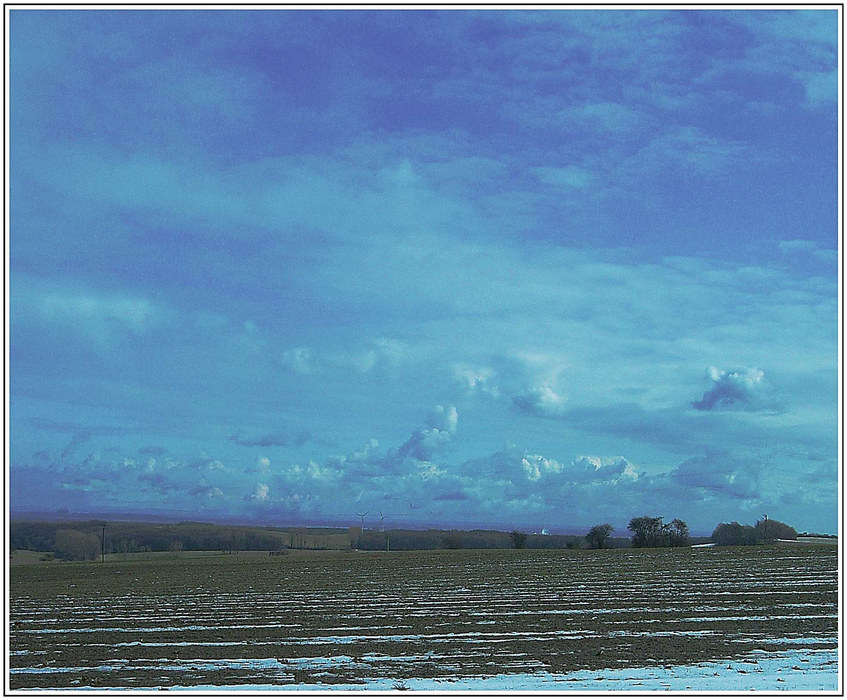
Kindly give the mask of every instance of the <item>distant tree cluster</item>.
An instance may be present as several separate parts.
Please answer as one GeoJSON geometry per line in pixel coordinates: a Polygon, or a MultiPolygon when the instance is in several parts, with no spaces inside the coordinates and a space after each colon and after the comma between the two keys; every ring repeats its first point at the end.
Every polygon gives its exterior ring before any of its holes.
{"type": "Polygon", "coordinates": [[[757,521],[755,526],[743,525],[734,521],[730,523],[721,523],[716,527],[711,536],[711,540],[717,545],[722,546],[752,545],[779,540],[797,540],[797,533],[794,528],[779,521],[765,518],[757,521]]]}
{"type": "Polygon", "coordinates": [[[636,548],[651,547],[671,547],[688,546],[690,542],[688,526],[683,520],[675,519],[668,523],[664,523],[662,517],[641,516],[631,519],[627,529],[633,532],[632,541],[632,546],[636,548]]]}
{"type": "Polygon", "coordinates": [[[608,523],[593,526],[585,536],[587,546],[591,549],[602,549],[606,545],[607,541],[614,529],[612,525],[608,523]]]}
{"type": "Polygon", "coordinates": [[[756,544],[756,536],[755,527],[748,525],[743,525],[735,521],[728,523],[720,523],[712,533],[711,538],[712,542],[719,546],[748,545],[756,544]]]}

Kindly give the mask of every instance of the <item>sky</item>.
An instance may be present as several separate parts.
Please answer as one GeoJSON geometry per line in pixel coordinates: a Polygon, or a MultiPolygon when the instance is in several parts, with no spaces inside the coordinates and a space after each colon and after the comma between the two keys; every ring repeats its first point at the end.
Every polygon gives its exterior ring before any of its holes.
{"type": "Polygon", "coordinates": [[[835,533],[838,522],[838,10],[190,10],[9,10],[9,512],[95,514],[252,523],[476,528],[577,533],[606,521],[623,537],[631,517],[682,518],[694,533],[707,534],[720,522],[754,523],[766,514],[802,531],[835,533]]]}

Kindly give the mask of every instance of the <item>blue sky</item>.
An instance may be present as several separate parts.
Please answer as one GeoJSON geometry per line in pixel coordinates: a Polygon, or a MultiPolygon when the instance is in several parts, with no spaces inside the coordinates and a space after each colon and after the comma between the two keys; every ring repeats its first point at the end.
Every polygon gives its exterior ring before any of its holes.
{"type": "Polygon", "coordinates": [[[645,514],[684,518],[695,532],[709,533],[720,521],[752,522],[766,514],[803,530],[834,532],[837,526],[837,170],[837,14],[836,10],[625,11],[10,11],[10,511],[147,514],[178,519],[357,524],[356,512],[383,513],[386,526],[444,526],[571,531],[609,520],[623,535],[629,518],[645,514]]]}

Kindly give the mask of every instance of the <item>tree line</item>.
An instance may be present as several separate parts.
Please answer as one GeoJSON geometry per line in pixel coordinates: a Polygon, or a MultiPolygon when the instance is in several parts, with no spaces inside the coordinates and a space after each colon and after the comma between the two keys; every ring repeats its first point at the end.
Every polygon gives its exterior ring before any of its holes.
{"type": "MultiPolygon", "coordinates": [[[[712,533],[709,541],[719,546],[752,545],[784,540],[796,540],[798,536],[794,528],[780,521],[770,519],[766,517],[756,522],[755,526],[742,525],[737,522],[719,524],[712,533]]],[[[640,516],[630,520],[628,528],[632,533],[631,546],[635,548],[644,547],[670,547],[687,546],[692,543],[687,524],[683,520],[675,519],[665,524],[662,517],[640,516]]],[[[605,547],[614,528],[610,523],[604,523],[591,528],[585,536],[586,545],[593,549],[601,549],[605,547]]]]}
{"type": "Polygon", "coordinates": [[[35,521],[14,521],[10,522],[9,543],[11,548],[53,553],[56,558],[68,560],[90,560],[98,558],[101,554],[176,551],[186,550],[201,551],[277,550],[297,545],[299,541],[294,531],[285,531],[275,528],[188,523],[169,524],[91,520],[55,522],[35,521]]]}
{"type": "Polygon", "coordinates": [[[665,523],[663,517],[645,516],[631,518],[628,527],[630,538],[612,537],[615,529],[609,522],[595,525],[584,535],[529,534],[518,530],[507,532],[491,530],[391,530],[351,528],[285,528],[227,525],[188,522],[172,524],[91,520],[69,522],[11,521],[9,534],[11,548],[48,552],[60,560],[94,560],[103,554],[178,551],[278,551],[286,549],[337,549],[352,548],[364,550],[488,549],[595,549],[687,546],[695,542],[712,542],[717,545],[750,545],[778,540],[798,539],[795,529],[777,520],[763,518],[753,526],[736,523],[719,523],[709,538],[691,538],[686,522],[678,519],[665,523]]]}

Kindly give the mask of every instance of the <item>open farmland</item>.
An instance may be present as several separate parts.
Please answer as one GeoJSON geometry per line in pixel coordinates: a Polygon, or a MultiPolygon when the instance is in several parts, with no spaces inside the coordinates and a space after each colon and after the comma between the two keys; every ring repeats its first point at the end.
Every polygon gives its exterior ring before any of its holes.
{"type": "MultiPolygon", "coordinates": [[[[433,679],[444,682],[509,674],[673,666],[711,661],[750,660],[750,653],[837,648],[837,546],[794,546],[647,550],[475,550],[377,553],[320,551],[305,556],[241,557],[234,555],[189,559],[15,566],[10,575],[10,688],[210,686],[289,686],[297,684],[365,684],[376,679],[433,679]]],[[[731,673],[755,674],[754,662],[731,673]]]]}

